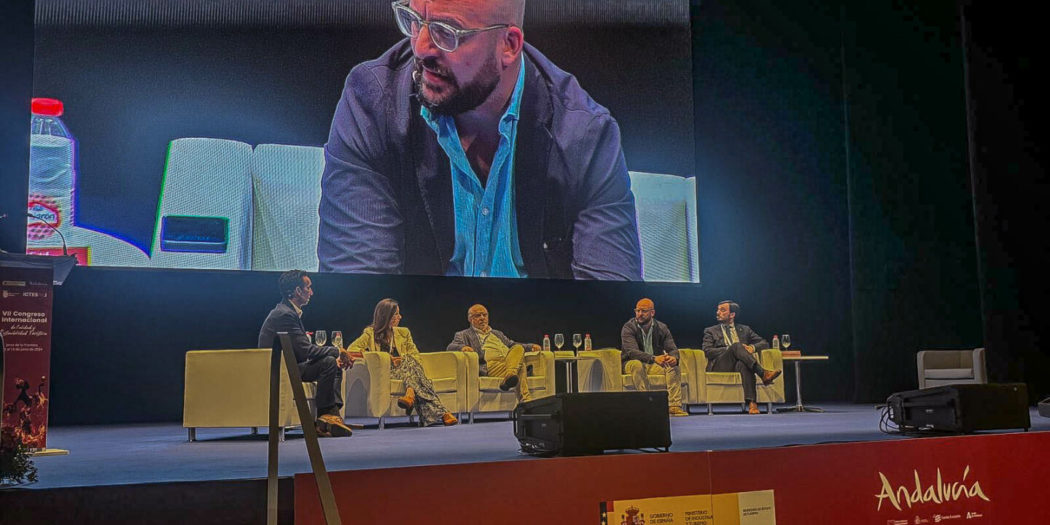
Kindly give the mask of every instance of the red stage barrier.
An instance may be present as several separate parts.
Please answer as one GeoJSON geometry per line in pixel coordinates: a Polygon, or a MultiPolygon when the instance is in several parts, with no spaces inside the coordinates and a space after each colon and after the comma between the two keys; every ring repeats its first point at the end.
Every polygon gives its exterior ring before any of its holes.
{"type": "MultiPolygon", "coordinates": [[[[469,523],[532,524],[537,523],[600,524],[600,503],[617,500],[774,490],[776,524],[847,524],[914,525],[943,523],[1042,524],[1047,522],[1043,499],[1050,466],[1050,432],[1023,433],[912,439],[730,451],[616,455],[337,472],[330,474],[343,523],[402,523],[455,524],[469,523]]],[[[323,523],[315,481],[310,473],[295,475],[295,514],[297,523],[323,523]]],[[[714,516],[714,520],[655,514],[649,509],[647,525],[655,522],[703,524],[740,523],[740,516],[714,516]]],[[[621,524],[622,505],[609,514],[608,524],[621,524]]]]}

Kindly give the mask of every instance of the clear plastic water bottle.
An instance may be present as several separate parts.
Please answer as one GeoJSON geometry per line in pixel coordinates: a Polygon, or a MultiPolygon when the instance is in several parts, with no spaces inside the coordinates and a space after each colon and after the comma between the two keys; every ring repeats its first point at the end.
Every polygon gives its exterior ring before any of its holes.
{"type": "Polygon", "coordinates": [[[781,350],[780,341],[777,335],[774,335],[772,341],[772,348],[775,350],[781,350]]]}
{"type": "Polygon", "coordinates": [[[59,236],[48,224],[65,234],[73,228],[76,178],[75,163],[75,140],[60,117],[64,110],[62,102],[56,99],[34,98],[31,103],[30,165],[28,213],[35,217],[27,217],[27,246],[33,248],[61,247],[59,236]]]}
{"type": "Polygon", "coordinates": [[[551,351],[551,343],[550,338],[548,334],[543,335],[542,346],[542,351],[547,352],[551,351]]]}
{"type": "Polygon", "coordinates": [[[31,104],[30,165],[26,253],[42,255],[61,255],[65,253],[75,256],[79,265],[124,266],[144,267],[149,265],[149,257],[139,248],[115,236],[79,226],[75,209],[77,179],[76,156],[76,141],[61,118],[64,112],[64,105],[59,99],[33,98],[31,104]]]}
{"type": "Polygon", "coordinates": [[[586,335],[585,333],[584,344],[584,351],[591,351],[592,349],[592,342],[591,337],[589,333],[587,333],[586,335]]]}

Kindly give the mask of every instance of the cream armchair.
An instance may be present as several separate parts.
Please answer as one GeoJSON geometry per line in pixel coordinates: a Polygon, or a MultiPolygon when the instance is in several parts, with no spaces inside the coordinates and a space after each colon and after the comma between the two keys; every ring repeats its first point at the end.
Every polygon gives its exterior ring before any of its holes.
{"type": "Polygon", "coordinates": [[[987,383],[985,356],[984,347],[972,349],[960,350],[925,350],[917,353],[918,389],[954,384],[980,384],[987,383]]]}
{"type": "MultiPolygon", "coordinates": [[[[624,374],[622,370],[621,351],[613,348],[580,352],[580,357],[592,357],[596,359],[580,361],[579,388],[581,392],[592,391],[601,391],[612,392],[636,390],[633,379],[629,374],[624,374]]],[[[679,362],[682,384],[682,404],[687,408],[702,402],[698,397],[696,357],[697,350],[679,349],[679,362]]],[[[650,375],[650,385],[666,389],[666,376],[662,374],[650,375]]]]}
{"type": "MultiPolygon", "coordinates": [[[[475,414],[489,412],[512,412],[517,405],[517,393],[513,390],[505,392],[498,389],[502,379],[494,377],[480,377],[479,372],[479,355],[475,352],[450,351],[449,354],[455,354],[465,362],[467,371],[468,393],[467,403],[471,424],[475,414]]],[[[524,353],[524,366],[533,366],[533,375],[527,377],[528,384],[533,400],[555,394],[554,356],[553,352],[537,352],[532,351],[524,353]]]]}
{"type": "MultiPolygon", "coordinates": [[[[697,382],[698,388],[698,402],[708,406],[708,415],[713,414],[713,404],[726,404],[733,403],[740,404],[745,411],[741,375],[736,372],[711,372],[706,370],[708,360],[702,350],[692,350],[691,352],[695,357],[694,363],[697,376],[704,379],[697,382]]],[[[757,383],[757,403],[767,403],[767,412],[772,413],[773,403],[785,403],[784,375],[782,374],[769,385],[763,385],[761,381],[756,379],[757,383]]],[[[767,370],[783,369],[783,360],[780,350],[768,349],[760,351],[760,364],[767,370]]]]}
{"type": "Polygon", "coordinates": [[[578,382],[577,386],[579,392],[619,392],[623,390],[624,381],[622,375],[622,367],[620,359],[620,350],[613,348],[604,348],[587,351],[581,351],[578,355],[585,358],[577,362],[578,372],[578,382]]]}
{"type": "MultiPolygon", "coordinates": [[[[392,378],[390,373],[391,355],[385,352],[365,352],[362,360],[357,361],[346,376],[344,402],[346,417],[376,418],[380,429],[384,429],[386,417],[406,415],[397,405],[397,399],[405,393],[403,382],[392,378]]],[[[427,376],[433,383],[435,391],[448,410],[454,413],[461,413],[469,410],[469,393],[467,360],[453,352],[421,352],[418,357],[427,376]]]]}
{"type": "MultiPolygon", "coordinates": [[[[259,349],[199,350],[186,352],[183,418],[183,426],[187,429],[189,442],[196,441],[196,428],[218,428],[241,427],[251,428],[253,434],[257,433],[259,427],[269,427],[269,388],[271,349],[259,349]]],[[[284,429],[301,425],[296,409],[286,368],[282,358],[278,419],[280,439],[284,439],[284,429]]],[[[316,390],[316,383],[304,381],[303,386],[312,412],[316,415],[316,407],[313,402],[316,390]]]]}

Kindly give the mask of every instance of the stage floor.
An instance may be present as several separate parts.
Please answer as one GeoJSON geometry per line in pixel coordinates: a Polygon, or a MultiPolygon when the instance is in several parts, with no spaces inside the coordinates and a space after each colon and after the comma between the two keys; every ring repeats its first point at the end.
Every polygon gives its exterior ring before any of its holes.
{"type": "MultiPolygon", "coordinates": [[[[29,489],[166,482],[264,478],[266,474],[267,443],[265,432],[252,436],[247,429],[198,429],[196,442],[187,442],[187,432],[178,424],[127,425],[56,427],[49,430],[48,447],[69,450],[70,455],[35,458],[40,480],[29,489]]],[[[511,420],[480,418],[473,424],[425,428],[395,425],[379,431],[372,420],[354,421],[374,425],[355,432],[352,438],[320,440],[328,471],[516,460],[538,460],[519,452],[511,420]]],[[[752,416],[740,414],[725,406],[713,416],[701,415],[671,419],[672,452],[761,448],[814,444],[911,438],[879,432],[879,411],[872,405],[824,404],[825,413],[788,413],[752,416]]],[[[311,470],[302,434],[293,430],[280,448],[280,476],[287,476],[311,470]]],[[[1050,431],[1050,419],[1041,417],[1032,409],[1032,431],[1050,431]]]]}

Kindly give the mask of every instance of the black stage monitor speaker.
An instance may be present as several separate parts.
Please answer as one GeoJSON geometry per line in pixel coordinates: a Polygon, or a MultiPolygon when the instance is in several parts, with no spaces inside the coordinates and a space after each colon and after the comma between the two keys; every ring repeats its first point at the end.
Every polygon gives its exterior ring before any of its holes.
{"type": "Polygon", "coordinates": [[[951,385],[894,393],[887,400],[891,419],[901,430],[908,431],[926,430],[968,433],[977,430],[1011,429],[1022,428],[1026,430],[1031,427],[1026,385],[1022,383],[1003,384],[971,384],[951,385]]]}
{"type": "Polygon", "coordinates": [[[599,454],[606,450],[656,448],[668,449],[671,443],[670,437],[667,392],[618,392],[562,393],[521,404],[514,411],[514,430],[524,452],[539,455],[566,455],[599,454]]]}

